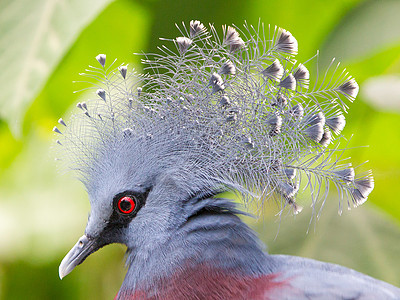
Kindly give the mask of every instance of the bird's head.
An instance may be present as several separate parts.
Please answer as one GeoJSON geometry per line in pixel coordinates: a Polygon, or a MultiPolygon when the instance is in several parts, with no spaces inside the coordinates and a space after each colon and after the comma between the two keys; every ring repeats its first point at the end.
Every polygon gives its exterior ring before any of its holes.
{"type": "Polygon", "coordinates": [[[209,178],[205,181],[193,171],[194,164],[190,163],[191,155],[178,153],[171,159],[165,159],[169,155],[161,149],[166,146],[167,152],[171,150],[170,139],[165,131],[162,135],[153,134],[151,138],[144,139],[128,135],[123,135],[103,148],[102,155],[90,162],[90,170],[86,170],[86,179],[82,179],[88,192],[91,208],[85,233],[70,251],[63,260],[59,268],[60,279],[68,274],[91,254],[106,245],[113,243],[126,244],[131,254],[152,246],[155,240],[161,241],[168,238],[170,233],[186,220],[192,212],[194,203],[189,200],[197,193],[209,191],[212,195],[218,189],[216,183],[209,178]],[[162,157],[157,159],[158,154],[162,157]]]}

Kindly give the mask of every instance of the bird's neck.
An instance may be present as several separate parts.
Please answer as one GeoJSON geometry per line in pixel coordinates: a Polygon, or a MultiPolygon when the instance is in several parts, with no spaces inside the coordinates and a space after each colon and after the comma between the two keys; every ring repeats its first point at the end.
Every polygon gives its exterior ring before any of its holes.
{"type": "Polygon", "coordinates": [[[246,276],[255,277],[270,273],[267,255],[263,252],[261,243],[252,230],[236,215],[232,205],[225,207],[223,203],[228,204],[228,202],[222,202],[219,206],[205,207],[193,214],[171,234],[167,241],[158,242],[155,236],[154,241],[149,241],[150,247],[139,249],[131,253],[129,268],[119,295],[131,295],[141,293],[154,295],[162,290],[168,290],[172,286],[181,289],[186,287],[175,285],[176,280],[181,281],[183,277],[188,286],[196,287],[196,282],[203,281],[201,286],[207,286],[203,280],[219,281],[223,278],[228,279],[246,277],[246,276]]]}

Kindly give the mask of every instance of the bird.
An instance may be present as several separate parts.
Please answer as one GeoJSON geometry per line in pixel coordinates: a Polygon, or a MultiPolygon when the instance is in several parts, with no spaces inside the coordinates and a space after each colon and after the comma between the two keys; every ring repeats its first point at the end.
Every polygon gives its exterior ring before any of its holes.
{"type": "Polygon", "coordinates": [[[298,52],[298,42],[288,30],[260,23],[254,26],[245,22],[243,27],[223,25],[221,32],[211,23],[208,27],[196,19],[179,26],[179,37],[164,40],[157,53],[140,53],[143,69],[138,71],[126,64],[108,63],[105,54],[96,55],[96,66],[89,66],[82,75],[89,84],[87,101],[79,104],[67,123],[61,118],[53,129],[59,149],[60,161],[78,177],[87,191],[91,209],[84,234],[63,259],[59,267],[59,275],[61,279],[98,249],[113,243],[126,244],[126,276],[114,299],[216,299],[400,299],[400,289],[387,283],[341,266],[300,257],[268,253],[257,235],[243,220],[242,215],[254,216],[246,207],[261,206],[269,201],[275,202],[280,213],[299,214],[303,207],[296,202],[301,197],[306,197],[315,212],[318,204],[324,205],[331,185],[337,189],[339,209],[356,207],[364,203],[375,186],[371,170],[355,175],[355,167],[344,157],[348,140],[341,134],[346,122],[345,116],[359,89],[357,82],[334,59],[323,72],[317,67],[312,77],[306,66],[319,58],[319,52],[309,61],[299,63],[295,58],[298,52]]]}

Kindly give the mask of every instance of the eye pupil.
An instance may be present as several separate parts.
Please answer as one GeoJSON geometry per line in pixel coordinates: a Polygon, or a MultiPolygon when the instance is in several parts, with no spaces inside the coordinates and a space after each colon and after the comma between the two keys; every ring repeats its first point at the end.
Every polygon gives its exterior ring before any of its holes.
{"type": "Polygon", "coordinates": [[[132,206],[130,202],[126,200],[122,200],[120,206],[121,206],[121,210],[125,211],[129,211],[131,207],[132,206]]]}
{"type": "Polygon", "coordinates": [[[123,197],[118,201],[118,207],[119,211],[125,214],[129,214],[130,213],[134,210],[136,205],[134,200],[130,197],[127,196],[123,197]]]}

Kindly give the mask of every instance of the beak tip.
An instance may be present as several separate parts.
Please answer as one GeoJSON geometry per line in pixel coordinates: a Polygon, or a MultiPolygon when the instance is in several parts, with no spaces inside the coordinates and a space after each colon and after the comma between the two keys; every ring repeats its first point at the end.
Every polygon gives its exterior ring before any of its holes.
{"type": "Polygon", "coordinates": [[[66,268],[64,262],[64,260],[63,260],[60,265],[59,268],[59,277],[61,281],[66,275],[68,275],[69,272],[66,272],[66,268]]]}
{"type": "Polygon", "coordinates": [[[59,277],[61,281],[65,276],[63,274],[61,269],[59,269],[59,277]]]}
{"type": "Polygon", "coordinates": [[[85,235],[79,239],[77,243],[67,254],[61,262],[59,266],[59,276],[61,280],[66,276],[89,255],[97,249],[92,245],[94,245],[93,241],[89,240],[85,235]]]}
{"type": "Polygon", "coordinates": [[[71,262],[71,255],[73,258],[74,251],[74,247],[64,258],[61,262],[59,266],[59,276],[61,280],[71,272],[75,267],[74,261],[72,259],[72,264],[71,262]],[[71,252],[72,250],[72,254],[71,252]]]}

